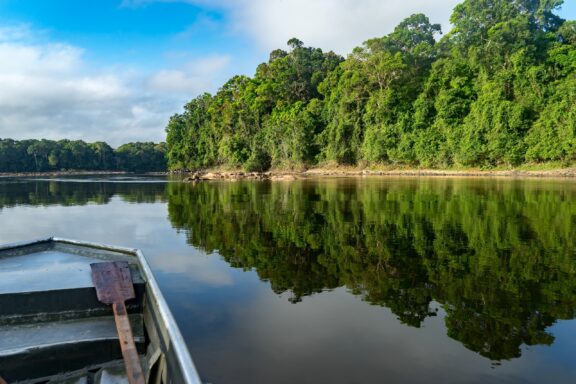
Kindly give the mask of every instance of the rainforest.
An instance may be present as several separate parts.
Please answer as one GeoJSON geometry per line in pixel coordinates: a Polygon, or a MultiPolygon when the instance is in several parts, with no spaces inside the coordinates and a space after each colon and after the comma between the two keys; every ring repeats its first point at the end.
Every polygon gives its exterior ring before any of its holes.
{"type": "Polygon", "coordinates": [[[288,49],[271,51],[268,62],[258,65],[254,77],[234,76],[213,95],[205,93],[186,103],[183,112],[171,116],[166,128],[168,166],[172,169],[200,169],[220,167],[253,171],[347,165],[364,167],[382,165],[440,168],[461,167],[493,168],[553,162],[563,165],[572,164],[576,150],[576,21],[563,19],[555,13],[563,5],[563,0],[466,0],[455,7],[450,19],[452,29],[445,34],[423,14],[415,14],[405,19],[388,35],[367,40],[345,57],[307,45],[295,38],[288,41],[288,49]]]}
{"type": "Polygon", "coordinates": [[[137,142],[124,144],[115,149],[104,142],[87,143],[82,140],[38,140],[32,139],[26,140],[0,139],[0,173],[11,174],[21,172],[57,172],[74,170],[107,172],[114,171],[145,172],[166,171],[165,143],[137,142]]]}

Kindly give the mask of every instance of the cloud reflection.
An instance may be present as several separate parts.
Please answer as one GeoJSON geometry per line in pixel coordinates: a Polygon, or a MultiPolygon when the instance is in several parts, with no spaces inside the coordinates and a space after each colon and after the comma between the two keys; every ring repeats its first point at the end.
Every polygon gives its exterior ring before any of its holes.
{"type": "Polygon", "coordinates": [[[5,243],[54,236],[90,241],[141,249],[155,272],[160,272],[173,278],[180,279],[214,287],[232,285],[233,281],[228,269],[222,268],[217,259],[211,257],[185,244],[184,236],[174,231],[166,219],[166,203],[140,204],[128,204],[116,195],[107,205],[97,205],[92,203],[82,206],[63,207],[59,206],[41,207],[19,206],[0,211],[0,242],[5,243]]]}

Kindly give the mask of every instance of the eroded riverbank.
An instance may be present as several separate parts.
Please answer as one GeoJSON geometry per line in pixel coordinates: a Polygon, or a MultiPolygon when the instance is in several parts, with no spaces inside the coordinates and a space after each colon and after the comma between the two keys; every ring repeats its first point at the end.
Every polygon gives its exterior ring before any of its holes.
{"type": "MultiPolygon", "coordinates": [[[[240,170],[233,170],[211,169],[199,171],[188,171],[156,172],[143,174],[157,176],[168,175],[181,176],[183,181],[190,182],[217,180],[227,180],[231,181],[242,180],[282,180],[286,181],[320,177],[362,177],[379,176],[412,177],[416,176],[429,177],[482,177],[543,178],[576,178],[576,167],[539,170],[513,169],[504,170],[498,169],[489,170],[477,169],[375,169],[362,169],[350,167],[337,167],[335,168],[313,168],[301,171],[287,170],[275,170],[263,172],[247,172],[240,170]]],[[[126,175],[132,173],[124,171],[59,171],[55,172],[34,172],[0,173],[0,178],[37,177],[93,176],[106,175],[126,175]]]]}
{"type": "Polygon", "coordinates": [[[382,176],[399,176],[448,177],[527,177],[550,178],[571,178],[576,177],[576,167],[546,170],[523,170],[519,169],[503,170],[483,170],[479,169],[459,170],[413,169],[384,169],[374,170],[351,168],[315,168],[302,171],[280,171],[252,172],[217,170],[212,170],[192,172],[178,172],[186,182],[192,182],[216,180],[228,180],[232,181],[244,179],[253,180],[283,180],[288,181],[306,178],[323,177],[359,177],[382,176]]]}

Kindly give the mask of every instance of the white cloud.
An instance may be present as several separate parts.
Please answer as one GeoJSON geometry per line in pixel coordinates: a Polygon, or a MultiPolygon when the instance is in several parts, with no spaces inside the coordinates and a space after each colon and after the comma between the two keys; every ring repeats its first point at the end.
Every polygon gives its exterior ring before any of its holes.
{"type": "Polygon", "coordinates": [[[293,37],[297,37],[308,45],[317,46],[326,50],[333,50],[342,54],[347,53],[367,39],[389,34],[400,21],[414,13],[424,13],[435,23],[441,23],[445,33],[449,27],[449,17],[453,8],[460,0],[431,1],[427,0],[349,0],[248,0],[240,1],[244,6],[235,6],[239,1],[227,0],[227,6],[232,7],[237,25],[236,27],[252,36],[263,48],[269,50],[280,47],[284,47],[287,40],[293,37]]]}
{"type": "Polygon", "coordinates": [[[26,45],[16,42],[0,43],[0,56],[3,60],[0,63],[0,73],[9,74],[20,73],[24,72],[33,74],[38,73],[42,74],[51,73],[55,74],[72,70],[79,66],[82,53],[81,49],[71,46],[62,44],[36,45],[26,45]]]}
{"type": "Polygon", "coordinates": [[[177,93],[181,93],[186,95],[195,94],[210,90],[213,86],[214,80],[227,67],[230,60],[229,56],[221,56],[217,55],[204,58],[187,63],[182,69],[178,70],[172,69],[159,71],[150,78],[148,85],[152,90],[160,92],[177,93]]]}
{"type": "Polygon", "coordinates": [[[184,71],[176,70],[161,70],[150,78],[149,85],[150,88],[161,92],[169,92],[186,93],[192,90],[206,89],[210,85],[205,80],[200,77],[194,76],[188,76],[184,71]]]}
{"type": "MultiPolygon", "coordinates": [[[[368,39],[388,34],[404,19],[414,13],[424,13],[435,23],[440,23],[445,33],[450,29],[449,18],[453,8],[463,0],[405,0],[401,1],[395,0],[173,0],[207,7],[223,9],[231,13],[233,24],[232,28],[248,35],[258,43],[262,49],[268,51],[286,46],[286,42],[293,37],[297,37],[308,45],[345,54],[368,39]]],[[[125,6],[140,6],[159,1],[165,2],[171,0],[124,0],[125,6]]]]}
{"type": "Polygon", "coordinates": [[[367,39],[383,36],[389,33],[404,19],[415,13],[425,13],[433,23],[441,23],[444,34],[450,30],[449,18],[453,9],[461,0],[325,0],[123,0],[122,5],[128,7],[144,6],[156,2],[183,2],[214,9],[221,9],[229,13],[233,24],[231,29],[246,34],[258,43],[263,50],[267,51],[285,47],[288,40],[293,37],[297,37],[307,45],[319,47],[325,50],[333,50],[342,54],[348,53],[367,39]]]}
{"type": "Polygon", "coordinates": [[[227,67],[230,61],[230,57],[223,55],[216,55],[204,58],[203,58],[189,62],[186,66],[189,71],[203,77],[222,71],[226,67],[227,67]]]}
{"type": "Polygon", "coordinates": [[[153,74],[121,67],[93,70],[91,64],[84,59],[84,49],[60,42],[40,41],[28,25],[0,27],[0,138],[24,139],[29,138],[103,140],[114,146],[131,141],[164,141],[164,128],[170,115],[178,111],[187,100],[199,93],[216,88],[216,80],[230,60],[225,56],[212,56],[195,60],[177,69],[162,69],[153,74]]]}

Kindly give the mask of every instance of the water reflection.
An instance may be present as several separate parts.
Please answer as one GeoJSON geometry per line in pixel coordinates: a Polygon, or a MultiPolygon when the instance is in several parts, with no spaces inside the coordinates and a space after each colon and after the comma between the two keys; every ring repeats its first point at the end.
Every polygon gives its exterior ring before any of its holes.
{"type": "Polygon", "coordinates": [[[92,204],[108,204],[113,196],[118,195],[126,202],[139,203],[149,203],[165,201],[165,184],[139,181],[125,182],[113,182],[92,178],[85,178],[81,179],[0,179],[0,209],[22,205],[39,206],[46,206],[55,205],[70,206],[92,204]]]}
{"type": "Polygon", "coordinates": [[[574,235],[576,185],[570,181],[508,180],[408,179],[323,180],[288,183],[277,182],[180,184],[137,179],[113,180],[91,178],[76,180],[1,180],[0,185],[0,243],[55,235],[143,249],[149,261],[200,370],[208,382],[292,383],[298,382],[338,382],[442,382],[573,382],[574,322],[553,323],[574,317],[575,300],[574,235]],[[491,370],[492,362],[511,360],[491,370]]]}
{"type": "Polygon", "coordinates": [[[448,335],[468,348],[492,360],[512,359],[521,356],[521,345],[550,345],[555,338],[545,330],[558,319],[573,319],[576,306],[576,284],[574,263],[576,206],[572,203],[576,190],[573,185],[536,182],[438,179],[431,180],[391,179],[366,181],[359,179],[314,182],[274,183],[231,183],[167,184],[169,219],[175,228],[186,231],[189,243],[210,253],[217,252],[233,267],[256,271],[261,279],[268,281],[275,293],[289,292],[291,302],[298,303],[306,296],[343,286],[369,303],[387,307],[406,325],[419,328],[425,319],[437,315],[436,301],[443,306],[448,335]]]}

